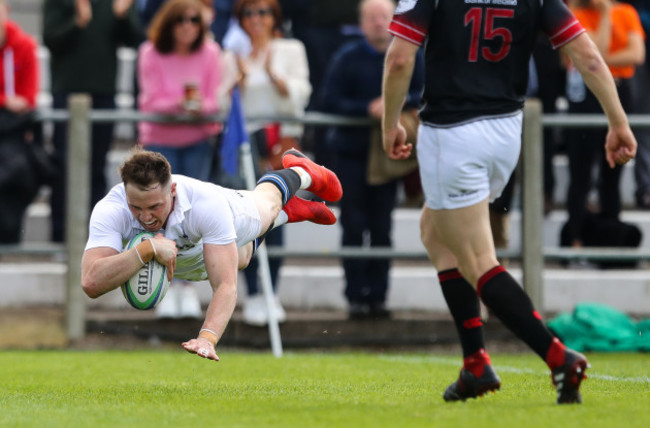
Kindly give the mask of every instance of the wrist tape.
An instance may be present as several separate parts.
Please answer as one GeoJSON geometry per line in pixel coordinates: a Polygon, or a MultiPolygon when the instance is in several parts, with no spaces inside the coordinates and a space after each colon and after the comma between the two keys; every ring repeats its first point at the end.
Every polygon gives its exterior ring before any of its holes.
{"type": "Polygon", "coordinates": [[[201,338],[206,340],[210,342],[214,346],[216,346],[218,339],[218,337],[216,333],[210,329],[202,328],[199,333],[198,338],[201,338]]]}
{"type": "Polygon", "coordinates": [[[153,244],[150,240],[146,240],[137,245],[135,248],[141,262],[145,264],[153,259],[155,255],[155,250],[153,244]]]}

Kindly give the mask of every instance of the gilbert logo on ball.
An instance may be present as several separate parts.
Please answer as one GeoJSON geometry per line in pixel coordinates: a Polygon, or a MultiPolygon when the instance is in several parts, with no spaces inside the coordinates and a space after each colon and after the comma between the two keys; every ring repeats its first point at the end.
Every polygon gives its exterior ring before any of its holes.
{"type": "MultiPolygon", "coordinates": [[[[169,286],[169,280],[168,280],[165,266],[153,259],[144,265],[128,280],[120,287],[125,298],[129,303],[133,307],[140,310],[146,310],[154,308],[164,297],[169,286]]],[[[151,239],[154,235],[148,232],[143,232],[132,238],[125,247],[124,251],[129,250],[147,239],[151,239]]]]}

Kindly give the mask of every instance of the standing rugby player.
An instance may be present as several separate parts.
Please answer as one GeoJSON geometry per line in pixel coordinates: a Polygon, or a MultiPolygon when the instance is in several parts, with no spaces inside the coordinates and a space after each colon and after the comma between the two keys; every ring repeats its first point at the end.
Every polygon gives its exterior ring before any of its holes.
{"type": "Polygon", "coordinates": [[[478,298],[512,331],[547,363],[557,390],[557,403],[580,403],[579,388],[588,364],[584,356],[567,348],[548,330],[523,289],[497,260],[489,222],[488,203],[500,195],[515,167],[520,153],[523,109],[528,75],[528,64],[538,31],[543,31],[554,46],[569,57],[601,104],[610,124],[604,148],[609,165],[624,164],[635,156],[637,145],[618,97],[614,81],[596,46],[561,0],[401,0],[395,12],[390,30],[396,36],[386,56],[383,89],[384,102],[383,129],[384,148],[392,159],[404,159],[411,153],[411,146],[405,142],[405,130],[399,123],[399,113],[408,88],[417,50],[424,45],[426,73],[417,152],[425,197],[421,221],[421,236],[430,258],[437,270],[443,293],[458,330],[463,351],[464,363],[459,379],[446,389],[443,396],[446,401],[466,400],[500,388],[500,381],[492,366],[484,345],[478,298]]]}

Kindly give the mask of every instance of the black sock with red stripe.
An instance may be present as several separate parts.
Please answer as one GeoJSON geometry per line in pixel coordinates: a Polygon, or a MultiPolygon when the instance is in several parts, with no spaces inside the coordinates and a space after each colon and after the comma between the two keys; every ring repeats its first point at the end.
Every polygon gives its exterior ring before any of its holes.
{"type": "Polygon", "coordinates": [[[479,296],[485,304],[502,322],[508,328],[518,337],[531,347],[543,360],[547,361],[547,355],[554,338],[542,321],[539,313],[535,310],[529,297],[517,282],[500,264],[484,274],[478,281],[477,291],[479,296]]]}
{"type": "Polygon", "coordinates": [[[455,268],[439,272],[438,277],[445,300],[456,325],[463,352],[464,362],[464,367],[478,377],[482,375],[484,365],[490,361],[487,353],[484,349],[484,342],[479,300],[477,293],[468,281],[455,268]]]}

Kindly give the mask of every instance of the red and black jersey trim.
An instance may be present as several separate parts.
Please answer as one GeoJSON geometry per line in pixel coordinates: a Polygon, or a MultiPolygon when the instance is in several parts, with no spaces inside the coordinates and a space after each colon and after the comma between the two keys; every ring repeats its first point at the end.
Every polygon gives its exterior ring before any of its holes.
{"type": "Polygon", "coordinates": [[[388,30],[390,33],[396,36],[415,44],[419,46],[422,45],[426,36],[426,32],[422,31],[422,30],[412,26],[407,23],[394,19],[391,23],[388,30]]]}

